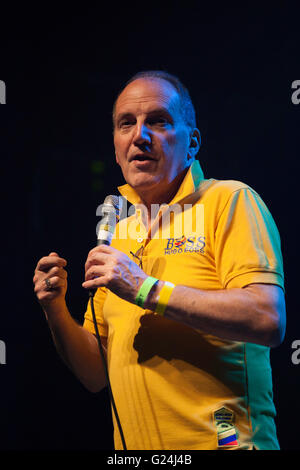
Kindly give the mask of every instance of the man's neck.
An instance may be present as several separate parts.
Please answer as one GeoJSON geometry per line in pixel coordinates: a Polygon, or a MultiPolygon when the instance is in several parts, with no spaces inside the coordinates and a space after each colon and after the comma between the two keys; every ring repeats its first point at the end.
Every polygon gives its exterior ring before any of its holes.
{"type": "Polygon", "coordinates": [[[163,204],[169,204],[173,199],[178,191],[179,188],[188,171],[189,168],[185,168],[169,185],[161,185],[161,192],[157,189],[153,189],[148,191],[143,191],[140,193],[137,191],[141,199],[142,204],[146,207],[147,211],[147,220],[143,220],[143,222],[149,231],[149,229],[158,212],[152,209],[154,204],[157,208],[163,204]]]}

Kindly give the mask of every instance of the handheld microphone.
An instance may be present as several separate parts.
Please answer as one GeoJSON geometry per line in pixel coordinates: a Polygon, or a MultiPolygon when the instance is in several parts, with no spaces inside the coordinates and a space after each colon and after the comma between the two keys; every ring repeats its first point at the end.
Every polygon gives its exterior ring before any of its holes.
{"type": "MultiPolygon", "coordinates": [[[[123,207],[123,198],[113,195],[108,195],[105,199],[103,204],[97,208],[96,215],[101,215],[102,217],[96,228],[97,238],[97,246],[104,245],[110,245],[112,239],[116,224],[119,221],[121,212],[123,207]]],[[[92,297],[95,295],[96,289],[89,289],[89,296],[92,297]]]]}
{"type": "MultiPolygon", "coordinates": [[[[120,220],[120,216],[123,206],[123,198],[114,195],[110,195],[105,198],[103,205],[100,206],[100,215],[97,210],[96,214],[102,216],[101,220],[98,224],[96,229],[97,235],[97,246],[104,244],[110,246],[116,224],[120,220]]],[[[90,289],[89,292],[93,322],[99,350],[102,359],[109,395],[110,399],[115,416],[121,439],[124,450],[127,450],[126,444],[122,428],[115,403],[110,383],[106,360],[101,341],[100,333],[99,332],[96,317],[94,306],[94,296],[97,289],[90,289]]]]}
{"type": "Polygon", "coordinates": [[[103,244],[110,245],[115,228],[116,224],[120,219],[120,215],[122,211],[123,205],[123,198],[113,195],[108,195],[105,199],[103,204],[100,207],[100,213],[96,212],[97,215],[101,215],[102,217],[101,221],[98,224],[96,229],[97,235],[97,244],[98,246],[103,244]]]}

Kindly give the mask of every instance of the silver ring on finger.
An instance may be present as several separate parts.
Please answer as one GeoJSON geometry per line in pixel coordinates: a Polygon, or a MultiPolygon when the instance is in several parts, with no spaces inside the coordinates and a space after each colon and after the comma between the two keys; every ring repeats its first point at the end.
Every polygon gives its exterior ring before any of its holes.
{"type": "Polygon", "coordinates": [[[53,289],[53,288],[49,279],[45,279],[46,289],[48,291],[54,290],[53,289]]]}

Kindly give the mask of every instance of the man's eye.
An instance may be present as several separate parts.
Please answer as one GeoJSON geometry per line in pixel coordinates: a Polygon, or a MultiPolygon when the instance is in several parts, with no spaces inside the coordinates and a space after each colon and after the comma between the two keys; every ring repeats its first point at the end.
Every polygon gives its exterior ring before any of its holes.
{"type": "Polygon", "coordinates": [[[132,126],[132,122],[130,121],[122,121],[120,124],[120,128],[125,128],[130,126],[131,124],[132,126]]]}
{"type": "Polygon", "coordinates": [[[160,118],[154,118],[150,120],[150,124],[153,125],[157,124],[159,125],[163,125],[168,124],[168,123],[167,119],[166,119],[162,117],[160,118]]]}

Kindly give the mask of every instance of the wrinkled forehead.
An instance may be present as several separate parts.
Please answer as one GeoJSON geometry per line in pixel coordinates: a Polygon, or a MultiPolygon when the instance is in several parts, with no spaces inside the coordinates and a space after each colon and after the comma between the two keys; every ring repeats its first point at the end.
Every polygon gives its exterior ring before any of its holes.
{"type": "Polygon", "coordinates": [[[155,110],[155,108],[165,108],[172,114],[180,112],[180,100],[178,92],[172,85],[172,84],[163,79],[157,78],[140,78],[128,84],[121,93],[118,98],[115,105],[115,118],[119,113],[136,112],[143,110],[146,112],[155,110]]]}

